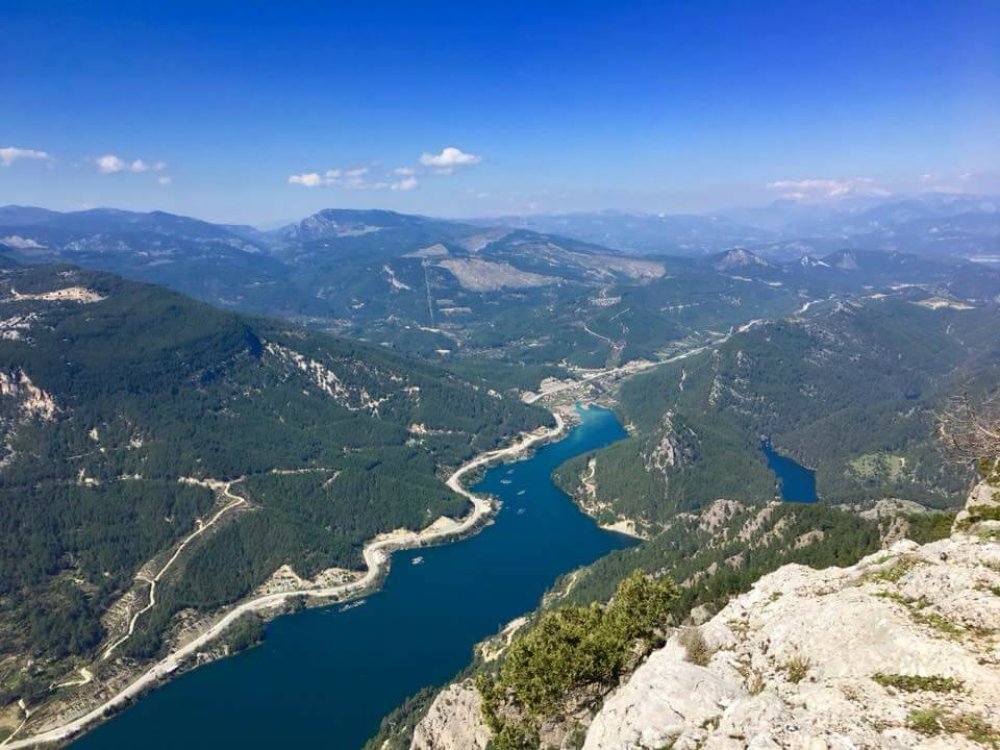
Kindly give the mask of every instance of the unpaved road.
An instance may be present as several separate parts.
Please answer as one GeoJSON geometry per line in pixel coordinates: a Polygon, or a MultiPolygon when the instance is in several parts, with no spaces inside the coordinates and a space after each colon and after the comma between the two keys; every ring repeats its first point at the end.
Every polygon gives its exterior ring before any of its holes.
{"type": "Polygon", "coordinates": [[[180,543],[174,553],[163,566],[152,578],[137,576],[140,580],[144,580],[149,584],[148,603],[134,614],[130,620],[127,632],[120,638],[107,647],[102,656],[102,660],[107,660],[119,646],[128,640],[133,634],[138,620],[140,616],[154,607],[156,602],[155,596],[157,583],[170,568],[190,542],[202,534],[212,526],[224,515],[233,508],[246,503],[245,499],[232,493],[231,488],[233,484],[243,479],[237,479],[223,484],[221,488],[222,493],[231,500],[227,504],[216,512],[207,522],[199,523],[197,528],[180,543]]]}

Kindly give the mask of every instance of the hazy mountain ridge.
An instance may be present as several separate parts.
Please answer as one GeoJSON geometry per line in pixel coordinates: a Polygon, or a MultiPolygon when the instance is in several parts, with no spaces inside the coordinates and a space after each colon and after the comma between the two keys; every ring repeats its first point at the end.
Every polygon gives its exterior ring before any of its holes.
{"type": "Polygon", "coordinates": [[[855,250],[838,258],[802,263],[763,258],[746,244],[701,259],[634,257],[578,240],[522,229],[487,227],[386,211],[324,210],[294,225],[265,233],[245,227],[227,227],[157,212],[145,215],[105,209],[64,214],[23,207],[0,208],[0,257],[8,262],[70,262],[164,285],[220,306],[308,321],[326,328],[429,357],[474,354],[537,366],[565,362],[588,367],[657,355],[693,334],[790,312],[811,300],[896,283],[933,284],[958,297],[985,298],[1000,293],[1000,271],[984,265],[855,250]]]}
{"type": "Polygon", "coordinates": [[[781,199],[762,207],[733,209],[698,215],[645,214],[614,211],[544,215],[511,216],[476,220],[478,224],[498,224],[566,235],[635,253],[700,256],[719,252],[733,245],[743,245],[768,256],[791,259],[803,253],[825,253],[848,246],[860,249],[913,252],[940,257],[996,254],[1000,249],[1000,199],[992,196],[930,193],[916,196],[850,196],[836,200],[818,202],[781,199]]]}

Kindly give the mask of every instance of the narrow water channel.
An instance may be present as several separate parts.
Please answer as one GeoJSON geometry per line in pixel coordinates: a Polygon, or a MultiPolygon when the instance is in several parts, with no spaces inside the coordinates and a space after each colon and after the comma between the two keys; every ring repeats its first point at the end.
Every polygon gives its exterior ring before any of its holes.
{"type": "Polygon", "coordinates": [[[443,683],[469,662],[473,645],[518,615],[535,607],[541,595],[559,575],[632,543],[627,537],[603,531],[551,482],[551,471],[569,458],[623,438],[627,434],[609,410],[594,408],[580,410],[582,422],[561,441],[544,447],[528,460],[491,468],[474,489],[499,496],[504,504],[494,523],[475,537],[444,546],[394,554],[391,573],[382,589],[357,607],[315,609],[280,618],[269,624],[264,644],[242,655],[200,668],[153,692],[127,710],[74,743],[73,750],[203,750],[299,747],[356,750],[374,733],[384,715],[421,687],[443,683]]]}

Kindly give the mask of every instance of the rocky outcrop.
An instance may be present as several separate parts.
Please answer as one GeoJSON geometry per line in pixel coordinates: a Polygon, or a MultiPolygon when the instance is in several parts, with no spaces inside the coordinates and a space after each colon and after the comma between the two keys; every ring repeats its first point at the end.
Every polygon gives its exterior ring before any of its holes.
{"type": "MultiPolygon", "coordinates": [[[[957,750],[1000,746],[1000,489],[983,482],[971,492],[966,509],[957,516],[952,538],[921,546],[904,539],[850,567],[818,570],[790,564],[760,579],[749,593],[734,598],[713,618],[700,609],[687,620],[696,624],[677,631],[607,698],[591,720],[576,716],[587,727],[583,750],[957,750]]],[[[481,699],[469,680],[449,687],[439,694],[414,733],[411,750],[485,749],[490,735],[480,711],[481,699]]],[[[568,750],[570,732],[543,734],[545,741],[568,750]]]]}
{"type": "Polygon", "coordinates": [[[411,750],[485,750],[490,738],[490,732],[483,720],[481,708],[482,700],[471,679],[450,685],[436,696],[427,713],[414,730],[411,750]]]}
{"type": "Polygon", "coordinates": [[[45,420],[53,419],[57,411],[56,403],[51,395],[35,385],[25,372],[18,368],[8,372],[0,371],[0,398],[12,399],[18,403],[20,418],[27,419],[35,417],[45,420]]]}
{"type": "Polygon", "coordinates": [[[950,539],[921,546],[905,540],[848,568],[813,569],[792,564],[762,578],[750,592],[734,599],[708,623],[675,635],[606,700],[588,730],[583,750],[717,750],[798,748],[819,750],[996,747],[1000,740],[1000,546],[994,513],[983,509],[996,506],[996,489],[983,484],[975,490],[950,539]]]}

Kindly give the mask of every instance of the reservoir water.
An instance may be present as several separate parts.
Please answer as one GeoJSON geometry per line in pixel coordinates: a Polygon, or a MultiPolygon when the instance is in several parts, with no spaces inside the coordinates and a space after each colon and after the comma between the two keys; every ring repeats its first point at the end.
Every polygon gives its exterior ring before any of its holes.
{"type": "Polygon", "coordinates": [[[381,591],[368,596],[364,604],[342,612],[336,607],[313,609],[277,619],[268,625],[265,643],[245,653],[195,670],[162,687],[73,744],[74,750],[201,750],[299,747],[356,750],[376,731],[381,718],[420,688],[445,682],[470,661],[473,645],[537,604],[542,593],[561,574],[632,543],[628,538],[602,530],[551,483],[551,471],[569,458],[625,437],[626,433],[610,411],[592,408],[579,410],[582,422],[561,441],[543,447],[528,460],[490,468],[474,489],[498,496],[504,503],[494,523],[472,538],[448,545],[393,554],[392,569],[381,591]]]}
{"type": "Polygon", "coordinates": [[[778,479],[782,500],[793,502],[815,502],[817,498],[815,479],[815,472],[802,466],[793,460],[776,452],[769,441],[764,441],[762,447],[768,466],[778,479]]]}

